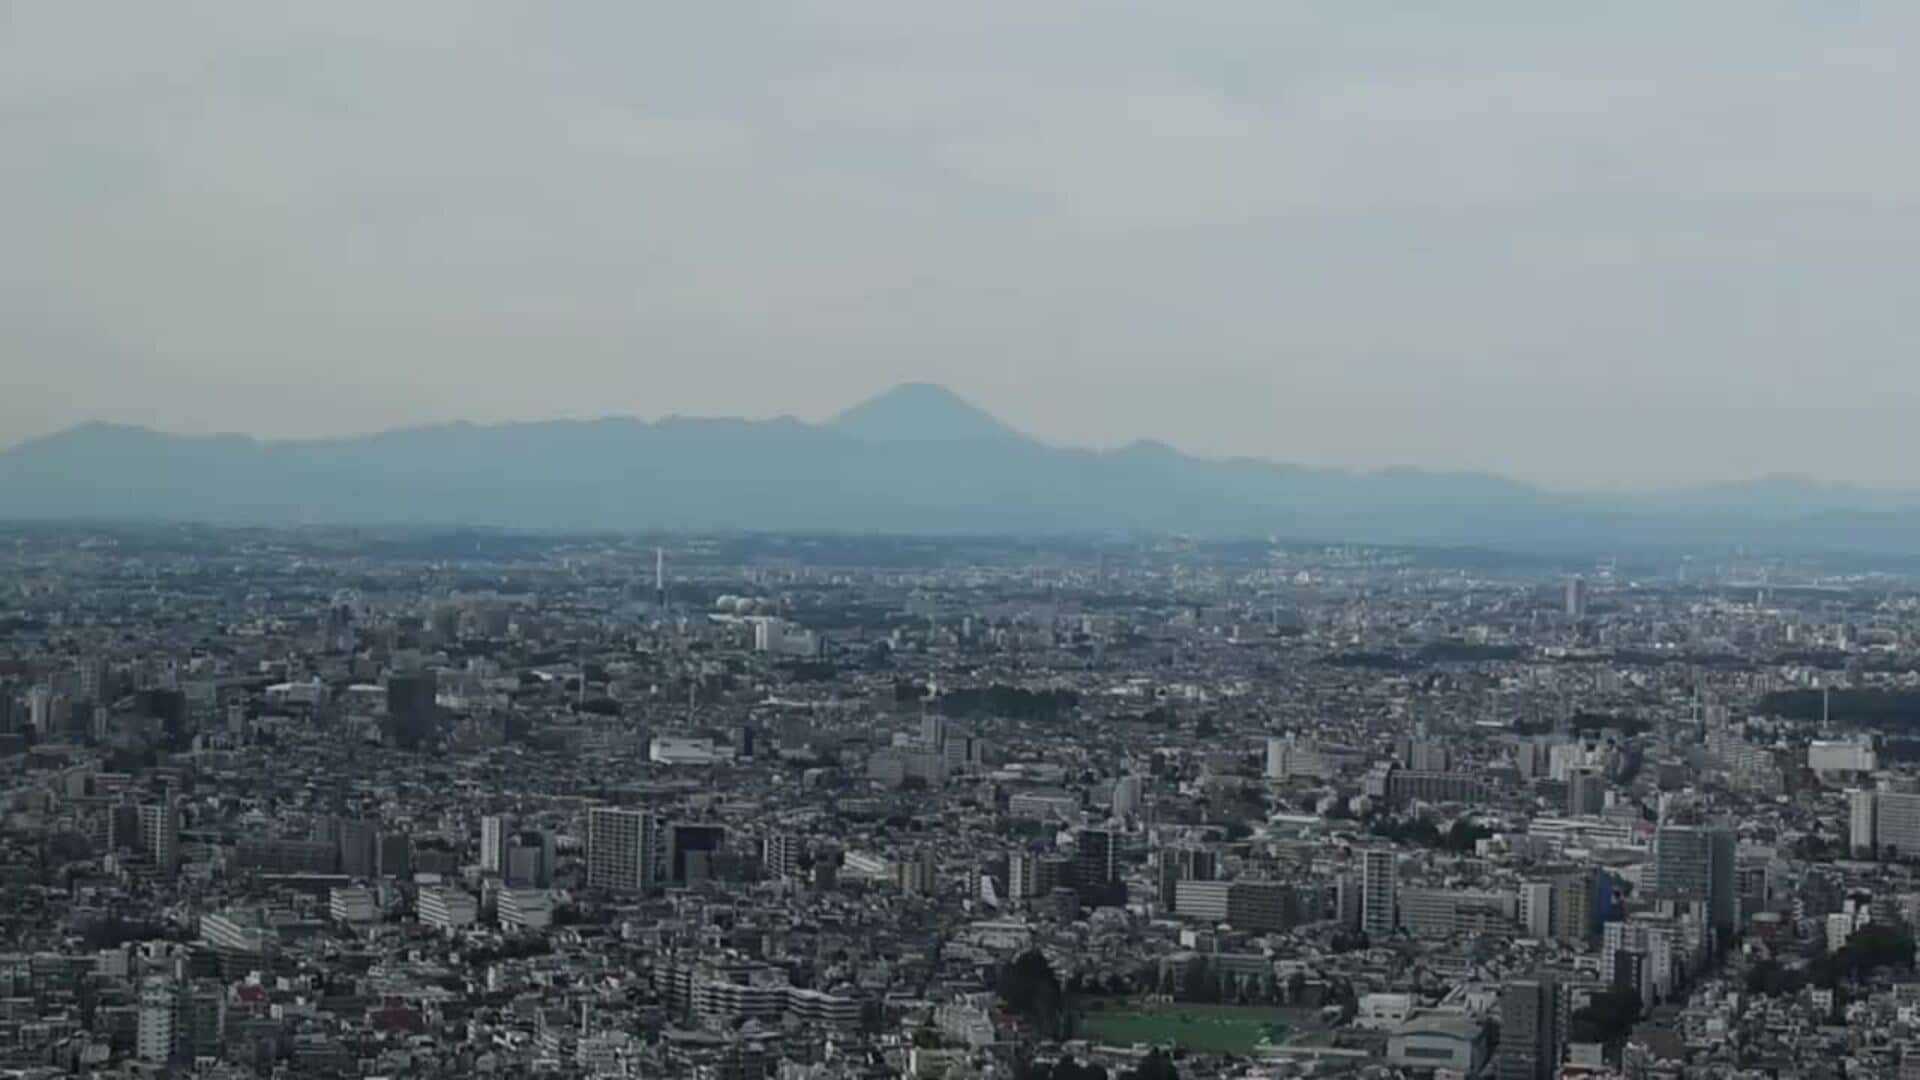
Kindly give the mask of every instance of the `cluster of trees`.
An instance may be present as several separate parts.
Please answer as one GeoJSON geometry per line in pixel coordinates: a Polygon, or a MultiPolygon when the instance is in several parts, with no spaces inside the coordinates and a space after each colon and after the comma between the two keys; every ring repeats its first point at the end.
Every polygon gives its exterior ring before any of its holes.
{"type": "Polygon", "coordinates": [[[1071,714],[1080,705],[1078,692],[1064,689],[1032,690],[1001,684],[981,688],[960,688],[942,694],[938,701],[938,709],[948,717],[963,718],[989,716],[1021,721],[1048,723],[1055,722],[1071,714]]]}
{"type": "Polygon", "coordinates": [[[1002,1006],[1042,1035],[1050,1037],[1061,1030],[1065,1019],[1065,997],[1061,984],[1044,955],[1036,950],[1029,950],[1019,956],[1000,973],[997,990],[1002,1006]]]}
{"type": "Polygon", "coordinates": [[[1586,1006],[1571,1015],[1572,1041],[1613,1044],[1624,1040],[1642,1018],[1642,1001],[1637,990],[1623,987],[1613,987],[1592,997],[1586,1006]]]}
{"type": "Polygon", "coordinates": [[[1747,972],[1746,987],[1749,993],[1770,996],[1790,996],[1810,985],[1824,989],[1832,989],[1846,982],[1859,979],[1880,968],[1892,968],[1904,971],[1914,970],[1914,934],[1902,928],[1874,923],[1857,930],[1840,950],[1820,955],[1803,967],[1788,967],[1771,958],[1755,964],[1747,972]]]}
{"type": "Polygon", "coordinates": [[[1188,963],[1176,981],[1169,970],[1161,980],[1159,989],[1179,1001],[1200,1004],[1298,1003],[1306,992],[1307,980],[1297,971],[1284,983],[1277,980],[1270,969],[1254,974],[1229,972],[1218,968],[1203,954],[1188,963]]]}
{"type": "Polygon", "coordinates": [[[1480,644],[1461,641],[1441,641],[1427,644],[1420,649],[1416,655],[1421,660],[1434,663],[1500,662],[1518,660],[1527,653],[1522,646],[1480,644]]]}
{"type": "Polygon", "coordinates": [[[1420,665],[1392,653],[1356,651],[1329,655],[1321,661],[1328,666],[1382,671],[1405,672],[1417,670],[1420,665]]]}
{"type": "Polygon", "coordinates": [[[1464,818],[1457,820],[1444,830],[1431,820],[1424,817],[1407,820],[1383,817],[1374,821],[1369,830],[1372,835],[1399,842],[1455,853],[1470,853],[1475,850],[1477,841],[1491,837],[1494,831],[1464,818]]]}
{"type": "Polygon", "coordinates": [[[1754,710],[1757,715],[1773,715],[1808,723],[1820,721],[1823,711],[1829,711],[1832,722],[1902,731],[1920,730],[1920,690],[1854,689],[1776,691],[1764,696],[1754,710]]]}

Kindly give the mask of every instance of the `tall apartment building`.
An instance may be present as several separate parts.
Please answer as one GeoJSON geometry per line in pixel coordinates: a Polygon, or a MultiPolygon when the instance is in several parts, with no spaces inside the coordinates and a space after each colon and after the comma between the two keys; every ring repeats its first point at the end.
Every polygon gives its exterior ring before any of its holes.
{"type": "Polygon", "coordinates": [[[1363,852],[1362,868],[1361,928],[1371,942],[1380,943],[1391,937],[1396,926],[1397,858],[1392,849],[1376,848],[1363,852]]]}
{"type": "Polygon", "coordinates": [[[1849,844],[1851,852],[1855,857],[1870,858],[1878,854],[1877,829],[1877,793],[1871,790],[1856,789],[1849,791],[1849,844]]]}
{"type": "Polygon", "coordinates": [[[504,815],[485,815],[481,820],[480,864],[483,873],[505,876],[507,868],[507,847],[513,832],[513,823],[511,818],[504,815]]]}
{"type": "Polygon", "coordinates": [[[796,834],[781,832],[770,832],[764,838],[762,847],[763,867],[770,877],[781,879],[798,877],[800,858],[805,849],[805,840],[796,834]]]}
{"type": "Polygon", "coordinates": [[[177,867],[179,855],[180,813],[177,807],[170,799],[157,803],[141,805],[138,810],[138,841],[140,852],[151,861],[162,874],[171,875],[177,867]]]}
{"type": "Polygon", "coordinates": [[[631,893],[646,893],[654,886],[653,817],[647,811],[602,807],[589,810],[587,845],[587,884],[589,888],[631,893]]]}

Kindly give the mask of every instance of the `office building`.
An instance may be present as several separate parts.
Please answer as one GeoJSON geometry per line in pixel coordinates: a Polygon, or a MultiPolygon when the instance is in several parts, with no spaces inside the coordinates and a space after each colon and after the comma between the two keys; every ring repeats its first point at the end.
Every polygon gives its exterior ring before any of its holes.
{"type": "Polygon", "coordinates": [[[710,879],[713,858],[724,850],[726,842],[726,827],[718,824],[674,823],[666,828],[666,880],[674,884],[696,883],[710,879]]]}
{"type": "Polygon", "coordinates": [[[1654,895],[1657,899],[1700,904],[1710,926],[1721,933],[1731,933],[1736,924],[1735,839],[1729,830],[1687,826],[1666,826],[1657,831],[1654,844],[1654,895]]]}
{"type": "Polygon", "coordinates": [[[380,877],[404,879],[412,876],[412,843],[409,834],[398,832],[380,832],[377,838],[375,873],[380,877]]]}
{"type": "Polygon", "coordinates": [[[1560,1029],[1559,1004],[1556,984],[1548,978],[1529,978],[1510,982],[1503,988],[1500,1005],[1501,1027],[1499,1050],[1495,1060],[1496,1080],[1549,1080],[1558,1073],[1562,1034],[1560,1029]]]}
{"type": "Polygon", "coordinates": [[[369,879],[377,875],[378,868],[378,848],[379,834],[373,822],[357,819],[341,819],[338,828],[339,872],[354,879],[369,879]]]}
{"type": "Polygon", "coordinates": [[[555,862],[555,850],[553,837],[543,830],[523,830],[509,835],[505,851],[505,862],[501,877],[505,884],[513,886],[529,886],[543,889],[551,887],[555,862]]]}
{"type": "Polygon", "coordinates": [[[654,886],[653,844],[653,816],[645,811],[602,807],[589,810],[587,846],[587,884],[589,888],[629,893],[646,893],[654,886]]]}
{"type": "Polygon", "coordinates": [[[1595,816],[1601,814],[1605,807],[1606,780],[1598,770],[1582,768],[1571,770],[1568,775],[1567,788],[1567,814],[1571,817],[1595,816]]]}
{"type": "Polygon", "coordinates": [[[1102,888],[1117,879],[1117,837],[1110,830],[1086,828],[1076,832],[1076,849],[1074,885],[1080,888],[1102,888]]]}
{"type": "MultiPolygon", "coordinates": [[[[1217,877],[1217,857],[1215,852],[1197,845],[1159,848],[1153,856],[1157,897],[1163,911],[1173,911],[1178,882],[1191,880],[1210,881],[1217,877]]],[[[1025,895],[1040,895],[1036,892],[1025,895]]]]}
{"type": "Polygon", "coordinates": [[[434,742],[439,734],[436,676],[431,671],[390,676],[387,682],[387,710],[385,734],[389,742],[402,749],[417,750],[434,742]]]}

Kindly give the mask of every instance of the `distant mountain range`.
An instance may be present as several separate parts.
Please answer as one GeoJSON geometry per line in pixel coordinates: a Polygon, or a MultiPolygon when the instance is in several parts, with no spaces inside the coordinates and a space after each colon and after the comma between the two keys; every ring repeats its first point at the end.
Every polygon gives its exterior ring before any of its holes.
{"type": "Polygon", "coordinates": [[[1248,460],[1202,460],[1148,441],[1105,452],[1051,446],[1032,439],[937,385],[902,385],[817,426],[796,420],[636,419],[430,426],[344,439],[267,441],[241,436],[188,437],[105,423],[84,425],[0,451],[0,519],[164,520],[228,524],[452,525],[541,530],[683,530],[1087,534],[1134,532],[1511,548],[1572,553],[1730,548],[1905,554],[1920,552],[1920,501],[1778,477],[1743,486],[1635,497],[1557,495],[1496,476],[1403,468],[1357,473],[1248,460]]]}

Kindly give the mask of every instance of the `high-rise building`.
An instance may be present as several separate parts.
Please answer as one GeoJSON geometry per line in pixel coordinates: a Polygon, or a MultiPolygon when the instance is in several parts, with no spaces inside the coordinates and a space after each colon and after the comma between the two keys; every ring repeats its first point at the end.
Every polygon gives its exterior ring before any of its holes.
{"type": "Polygon", "coordinates": [[[1135,775],[1126,775],[1119,778],[1115,785],[1112,801],[1112,812],[1115,817],[1124,819],[1138,813],[1142,802],[1143,792],[1143,784],[1141,778],[1135,775]]]}
{"type": "Polygon", "coordinates": [[[590,808],[588,826],[587,887],[620,892],[645,893],[653,887],[653,818],[647,811],[602,807],[590,808]]]}
{"type": "Polygon", "coordinates": [[[1045,894],[1040,885],[1039,865],[1041,856],[1031,851],[1014,851],[1007,854],[1007,869],[1008,895],[1010,900],[1023,900],[1035,898],[1045,894]]]}
{"type": "Polygon", "coordinates": [[[1162,911],[1174,911],[1179,881],[1213,881],[1217,876],[1217,857],[1215,851],[1199,846],[1174,846],[1161,848],[1154,852],[1154,862],[1156,889],[1162,911]]]}
{"type": "Polygon", "coordinates": [[[792,833],[770,832],[764,838],[762,848],[764,869],[769,876],[780,879],[790,879],[798,876],[800,857],[805,847],[804,839],[792,833]]]}
{"type": "Polygon", "coordinates": [[[1621,968],[1620,956],[1624,953],[1636,954],[1640,959],[1628,962],[1639,975],[1638,989],[1644,1005],[1650,1007],[1668,998],[1676,986],[1675,973],[1678,957],[1683,948],[1680,924],[1671,919],[1636,915],[1630,918],[1606,923],[1603,938],[1601,971],[1611,979],[1621,968]]]}
{"type": "Polygon", "coordinates": [[[104,657],[93,656],[82,660],[78,679],[80,700],[98,705],[111,703],[110,667],[104,657]]]}
{"type": "Polygon", "coordinates": [[[1575,576],[1567,581],[1565,595],[1565,614],[1569,617],[1577,619],[1587,617],[1589,598],[1588,584],[1583,578],[1575,576]]]}
{"type": "Polygon", "coordinates": [[[1877,808],[1876,791],[1856,789],[1849,791],[1850,823],[1849,835],[1851,852],[1854,856],[1870,858],[1878,854],[1877,835],[1877,808]]]}
{"type": "Polygon", "coordinates": [[[393,744],[403,749],[415,750],[431,744],[438,737],[439,729],[436,676],[430,672],[391,675],[387,682],[387,713],[385,734],[393,744]]]}
{"type": "Polygon", "coordinates": [[[1351,931],[1360,930],[1363,919],[1363,898],[1364,884],[1362,875],[1350,872],[1339,875],[1336,884],[1336,919],[1342,928],[1351,931]]]}
{"type": "Polygon", "coordinates": [[[485,815],[481,820],[480,864],[483,873],[504,876],[507,868],[507,850],[513,827],[512,819],[503,815],[485,815]]]}
{"type": "Polygon", "coordinates": [[[180,824],[179,810],[170,799],[157,803],[141,805],[138,810],[138,842],[141,853],[149,859],[162,874],[171,875],[178,865],[180,824]]]}
{"type": "Polygon", "coordinates": [[[1568,774],[1567,800],[1567,813],[1571,816],[1588,816],[1599,815],[1605,808],[1606,781],[1602,773],[1592,769],[1575,769],[1568,774]]]}
{"type": "Polygon", "coordinates": [[[1117,879],[1117,845],[1115,835],[1107,829],[1082,828],[1076,834],[1075,886],[1082,889],[1102,888],[1117,879]]]}
{"type": "Polygon", "coordinates": [[[137,1055],[142,1062],[164,1064],[173,1059],[178,1008],[178,991],[168,979],[153,977],[142,985],[137,1026],[137,1055]]]}
{"type": "Polygon", "coordinates": [[[410,836],[399,832],[383,832],[378,835],[375,870],[378,876],[389,878],[406,878],[412,876],[412,846],[410,836]]]}
{"type": "Polygon", "coordinates": [[[342,874],[357,879],[367,879],[375,876],[378,868],[378,833],[373,822],[355,818],[339,820],[338,831],[339,868],[342,874]]]}
{"type": "Polygon", "coordinates": [[[1529,978],[1510,982],[1503,989],[1501,997],[1501,1030],[1499,1051],[1495,1064],[1495,1076],[1500,1080],[1550,1080],[1558,1071],[1562,1034],[1560,1028],[1557,986],[1550,978],[1529,978]]]}
{"type": "Polygon", "coordinates": [[[1596,869],[1559,876],[1552,882],[1553,934],[1557,940],[1574,946],[1591,942],[1597,924],[1595,897],[1604,880],[1596,869]]]}
{"type": "Polygon", "coordinates": [[[1654,844],[1654,894],[1657,899],[1701,904],[1710,927],[1729,934],[1735,927],[1737,912],[1735,872],[1735,841],[1732,833],[1724,829],[1687,826],[1666,826],[1657,831],[1654,844]]]}
{"type": "Polygon", "coordinates": [[[1920,856],[1920,794],[1887,791],[1874,793],[1874,841],[1876,852],[1882,856],[1897,859],[1912,859],[1920,856]]]}
{"type": "Polygon", "coordinates": [[[1550,882],[1528,882],[1521,885],[1518,894],[1519,918],[1527,937],[1542,941],[1551,939],[1554,935],[1554,885],[1550,882]]]}
{"type": "Polygon", "coordinates": [[[1397,858],[1391,849],[1375,848],[1364,851],[1362,865],[1361,928],[1372,944],[1382,943],[1392,936],[1396,926],[1397,858]]]}
{"type": "Polygon", "coordinates": [[[1287,778],[1289,740],[1278,737],[1269,737],[1266,742],[1265,774],[1268,779],[1281,780],[1287,778]]]}
{"type": "Polygon", "coordinates": [[[529,886],[539,889],[551,888],[555,861],[555,847],[552,835],[544,830],[519,830],[508,836],[501,876],[506,884],[512,886],[529,886]]]}
{"type": "Polygon", "coordinates": [[[697,823],[674,823],[666,829],[667,845],[667,880],[679,885],[706,880],[711,876],[711,862],[714,856],[724,850],[726,839],[725,825],[697,823]]]}

